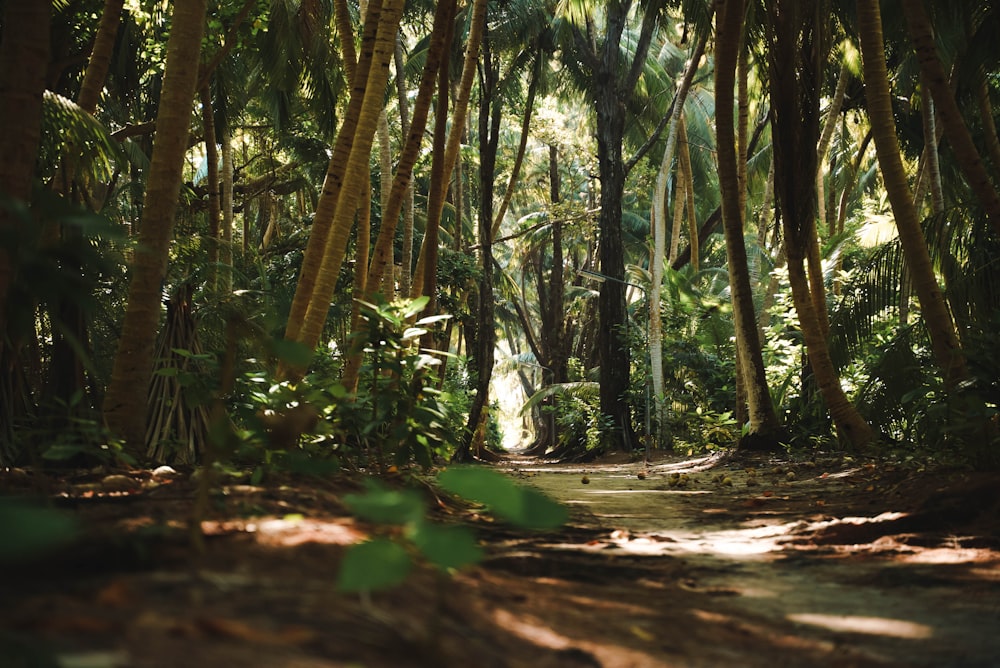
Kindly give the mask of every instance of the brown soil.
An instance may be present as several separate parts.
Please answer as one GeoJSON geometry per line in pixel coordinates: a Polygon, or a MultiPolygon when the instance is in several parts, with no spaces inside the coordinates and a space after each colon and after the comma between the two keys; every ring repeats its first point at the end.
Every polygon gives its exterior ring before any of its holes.
{"type": "Polygon", "coordinates": [[[132,667],[269,666],[287,668],[346,666],[991,666],[1000,664],[1000,475],[918,472],[834,455],[794,463],[761,455],[755,460],[661,458],[651,462],[608,461],[583,466],[510,459],[503,465],[515,476],[570,505],[573,520],[559,532],[533,533],[511,529],[456,503],[440,504],[434,514],[474,526],[489,555],[480,566],[449,577],[423,567],[398,589],[366,596],[341,594],[334,585],[343,549],[374,530],[350,517],[340,499],[357,486],[349,480],[282,479],[260,486],[230,483],[213,496],[203,553],[193,549],[187,528],[195,486],[185,477],[155,480],[145,471],[126,472],[111,482],[99,475],[59,481],[23,471],[0,472],[0,488],[10,495],[51,485],[50,496],[86,527],[83,539],[49,557],[6,567],[0,589],[0,666],[132,667]]]}

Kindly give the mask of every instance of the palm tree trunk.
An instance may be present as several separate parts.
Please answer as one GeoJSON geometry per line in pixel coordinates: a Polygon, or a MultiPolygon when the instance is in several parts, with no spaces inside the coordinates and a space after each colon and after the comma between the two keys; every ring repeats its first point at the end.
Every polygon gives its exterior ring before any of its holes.
{"type": "MultiPolygon", "coordinates": [[[[462,74],[452,113],[452,122],[443,158],[443,171],[440,182],[432,182],[428,200],[427,223],[416,274],[422,278],[421,293],[431,298],[424,313],[433,314],[436,310],[438,231],[444,206],[444,187],[449,181],[459,154],[462,132],[464,126],[473,84],[478,66],[478,56],[486,22],[488,0],[474,0],[470,18],[470,27],[465,52],[462,74]]],[[[416,297],[416,280],[411,295],[416,297]]]]}
{"type": "MultiPolygon", "coordinates": [[[[651,227],[654,238],[654,253],[650,264],[651,282],[648,298],[650,311],[649,318],[649,339],[647,343],[650,357],[652,388],[657,423],[662,424],[664,420],[664,382],[662,352],[661,295],[664,270],[666,223],[666,203],[667,181],[672,166],[683,117],[683,108],[696,71],[707,42],[708,31],[699,40],[684,71],[672,104],[672,111],[667,133],[666,144],[654,190],[652,223],[651,227]]],[[[683,187],[675,187],[675,198],[678,204],[683,201],[683,187]]],[[[679,218],[675,214],[673,230],[680,232],[679,218]]],[[[672,244],[672,253],[676,251],[676,244],[672,244]]],[[[678,212],[682,212],[683,208],[675,207],[678,212]]],[[[681,179],[677,178],[678,186],[681,179]]]]}
{"type": "Polygon", "coordinates": [[[682,233],[682,227],[684,223],[684,218],[686,199],[686,193],[685,182],[682,177],[679,164],[675,177],[673,209],[672,220],[670,228],[670,244],[666,259],[667,264],[670,265],[675,261],[679,250],[682,233]]]}
{"type": "MultiPolygon", "coordinates": [[[[766,238],[769,224],[773,217],[771,213],[773,204],[774,184],[774,159],[770,162],[760,214],[759,227],[759,244],[762,248],[766,248],[766,238]]],[[[779,277],[773,270],[768,277],[758,317],[758,330],[763,341],[763,331],[770,323],[771,318],[770,309],[779,285],[779,277]]],[[[779,243],[777,248],[772,248],[771,251],[776,254],[773,268],[777,269],[783,266],[787,258],[784,243],[779,243]]]]}
{"type": "MultiPolygon", "coordinates": [[[[455,2],[451,0],[439,4],[436,9],[423,72],[419,86],[412,120],[409,124],[405,143],[400,155],[388,200],[384,205],[379,233],[371,253],[364,295],[364,301],[371,301],[383,288],[388,295],[392,293],[393,244],[399,218],[406,196],[412,197],[412,171],[418,157],[438,73],[451,40],[455,2]]],[[[362,360],[362,351],[354,350],[345,368],[342,381],[345,387],[353,389],[356,385],[362,360]]],[[[366,325],[362,319],[351,332],[360,338],[366,325]]],[[[404,263],[408,272],[411,253],[406,252],[406,241],[404,240],[404,263]]],[[[412,221],[410,221],[410,242],[412,242],[412,221]]],[[[394,57],[398,49],[394,44],[394,57]]],[[[439,113],[446,114],[439,106],[439,113]]]]}
{"type": "Polygon", "coordinates": [[[1000,237],[1000,197],[988,174],[948,83],[948,78],[938,57],[933,35],[933,29],[925,10],[922,0],[902,0],[902,6],[908,29],[926,85],[930,88],[944,128],[944,132],[951,146],[957,163],[965,175],[970,187],[979,199],[996,234],[1000,237]]]}
{"type": "Polygon", "coordinates": [[[741,448],[771,447],[780,427],[770,396],[757,329],[743,233],[742,213],[740,209],[734,113],[735,72],[738,58],[739,37],[744,15],[744,2],[740,0],[716,0],[717,40],[715,83],[719,183],[722,191],[722,215],[726,244],[737,348],[746,382],[749,432],[741,441],[741,448]]]}
{"type": "Polygon", "coordinates": [[[167,47],[166,65],[156,122],[157,131],[146,186],[139,237],[132,264],[127,306],[110,382],[103,406],[105,422],[112,432],[123,438],[131,451],[138,454],[145,451],[147,395],[153,368],[153,351],[161,313],[162,284],[164,280],[188,141],[191,107],[194,98],[207,0],[177,0],[173,4],[171,29],[167,47]]]}
{"type": "MultiPolygon", "coordinates": [[[[355,84],[351,88],[351,97],[335,142],[331,158],[317,205],[284,335],[287,340],[302,341],[300,335],[321,271],[348,164],[351,158],[353,144],[358,132],[358,125],[366,95],[366,85],[372,64],[382,8],[381,2],[372,2],[366,13],[361,43],[361,52],[355,75],[355,84]]],[[[283,375],[290,370],[283,367],[278,372],[283,375]]]]}
{"type": "MultiPolygon", "coordinates": [[[[8,2],[3,13],[3,38],[0,42],[0,154],[0,196],[12,201],[27,202],[31,200],[31,187],[39,146],[46,73],[49,58],[52,3],[48,1],[8,2]]],[[[32,331],[15,331],[12,322],[33,322],[32,318],[23,314],[18,318],[11,318],[13,309],[33,309],[33,305],[17,304],[8,299],[16,278],[16,260],[8,255],[7,245],[0,242],[0,465],[12,463],[17,453],[12,448],[17,421],[28,412],[31,401],[19,348],[23,343],[36,340],[32,331]]],[[[0,206],[0,240],[22,235],[18,228],[24,223],[5,206],[0,206]]]]}
{"type": "MultiPolygon", "coordinates": [[[[412,181],[407,184],[404,197],[402,249],[400,259],[399,293],[405,295],[409,294],[413,244],[414,200],[414,193],[412,181]]],[[[394,63],[396,78],[397,101],[399,110],[401,134],[404,142],[409,135],[410,129],[410,120],[409,105],[405,81],[402,39],[402,34],[398,34],[394,51],[394,63]]],[[[395,289],[391,271],[380,289],[386,294],[392,294],[395,289]]],[[[376,275],[374,280],[380,280],[380,275],[376,275]]],[[[388,199],[382,205],[388,207],[388,199]]],[[[394,221],[393,228],[398,224],[394,221]]],[[[385,221],[383,216],[383,226],[385,221]]]]}
{"type": "MultiPolygon", "coordinates": [[[[368,166],[379,116],[384,107],[384,92],[388,81],[389,69],[404,4],[403,0],[385,0],[380,12],[376,34],[371,45],[362,42],[362,55],[356,75],[357,80],[352,95],[352,107],[355,95],[363,98],[354,127],[349,159],[344,171],[345,177],[330,221],[328,238],[323,250],[321,261],[303,321],[295,339],[311,350],[317,345],[328,316],[329,306],[344,258],[351,231],[361,196],[369,177],[368,166]],[[366,52],[371,52],[369,68],[362,67],[366,52]],[[367,75],[364,87],[360,84],[363,74],[367,75]]],[[[305,258],[299,283],[306,272],[305,258]]],[[[369,6],[369,18],[375,4],[369,6]]],[[[368,18],[364,32],[368,33],[368,18]]]]}
{"type": "MultiPolygon", "coordinates": [[[[490,397],[490,387],[493,371],[496,340],[495,307],[494,303],[492,242],[494,185],[502,105],[497,98],[496,86],[499,66],[494,60],[490,40],[486,37],[482,42],[481,70],[483,81],[478,118],[478,131],[480,147],[479,180],[478,233],[480,245],[481,273],[478,283],[477,310],[477,347],[473,352],[476,370],[476,393],[471,404],[464,438],[453,459],[457,461],[468,459],[473,451],[480,457],[484,454],[483,441],[490,397]]],[[[547,334],[543,323],[543,337],[547,334]]]]}
{"type": "Polygon", "coordinates": [[[769,17],[771,49],[769,78],[772,95],[772,130],[777,200],[780,207],[793,300],[814,380],[840,433],[856,446],[867,444],[872,438],[871,428],[846,397],[829,354],[826,329],[819,316],[804,265],[815,237],[816,183],[818,152],[801,150],[803,146],[819,146],[819,80],[825,55],[821,47],[824,30],[818,3],[802,3],[798,0],[785,0],[771,5],[769,17]]]}
{"type": "Polygon", "coordinates": [[[738,110],[737,123],[737,162],[740,204],[741,215],[745,223],[747,212],[746,206],[748,186],[747,164],[748,154],[748,134],[749,112],[748,84],[749,68],[749,52],[745,34],[741,34],[736,76],[737,86],[737,106],[738,110]]]}
{"type": "Polygon", "coordinates": [[[935,275],[916,209],[913,203],[901,157],[892,111],[883,37],[881,14],[878,0],[857,0],[859,34],[862,50],[867,105],[880,168],[887,193],[896,221],[900,242],[912,276],[913,284],[930,337],[935,358],[949,387],[954,387],[968,375],[964,356],[960,349],[954,326],[935,275]]]}
{"type": "Polygon", "coordinates": [[[836,229],[835,233],[839,234],[843,232],[846,220],[848,205],[850,201],[851,195],[855,188],[862,163],[866,154],[872,138],[872,134],[869,129],[859,147],[851,167],[848,180],[844,187],[839,203],[836,229]]]}
{"type": "MultiPolygon", "coordinates": [[[[679,125],[679,140],[680,144],[679,153],[680,176],[684,181],[684,190],[686,202],[688,225],[689,249],[689,255],[693,273],[697,274],[700,269],[700,254],[699,231],[695,209],[693,171],[691,163],[688,136],[686,130],[686,124],[682,115],[679,125]]],[[[670,262],[672,267],[676,262],[676,258],[670,262]]]]}
{"type": "MultiPolygon", "coordinates": [[[[388,204],[383,211],[382,222],[373,250],[368,276],[379,277],[387,276],[387,270],[391,270],[393,257],[393,245],[399,218],[408,192],[412,196],[412,171],[419,154],[441,62],[451,44],[452,28],[455,5],[455,0],[445,0],[437,5],[423,71],[405,144],[399,157],[388,204]]],[[[403,261],[405,274],[411,276],[409,269],[412,258],[412,220],[408,240],[404,237],[403,261]]],[[[379,288],[379,280],[369,281],[366,292],[366,300],[371,300],[379,288]]],[[[411,284],[416,282],[407,280],[411,284]]]]}
{"type": "MultiPolygon", "coordinates": [[[[823,171],[826,153],[833,135],[836,124],[836,120],[839,115],[846,94],[847,86],[850,80],[850,71],[846,63],[842,63],[836,89],[827,111],[827,115],[817,149],[817,176],[818,228],[823,229],[827,227],[827,213],[825,199],[825,182],[823,171]]],[[[830,225],[830,232],[833,233],[833,225],[830,225]]]]}
{"type": "Polygon", "coordinates": [[[92,114],[96,111],[101,92],[104,87],[111,60],[120,22],[124,0],[105,0],[100,22],[88,63],[77,99],[77,104],[84,110],[92,114]]]}
{"type": "Polygon", "coordinates": [[[980,111],[980,115],[983,125],[983,132],[988,154],[993,164],[993,168],[996,172],[1000,171],[1000,139],[994,119],[994,114],[990,96],[989,84],[984,72],[979,78],[976,93],[980,111]]]}
{"type": "MultiPolygon", "coordinates": [[[[360,302],[364,297],[367,283],[370,278],[368,274],[368,263],[370,247],[371,229],[371,209],[372,201],[370,185],[363,193],[362,202],[357,214],[356,253],[354,271],[353,299],[351,313],[351,331],[355,332],[359,330],[361,317],[360,302]]],[[[361,358],[358,356],[352,356],[348,363],[361,358]]],[[[344,373],[356,378],[357,369],[350,374],[344,373]]],[[[355,389],[352,382],[351,390],[355,389]]]]}
{"type": "Polygon", "coordinates": [[[491,229],[491,235],[495,238],[498,233],[504,217],[507,211],[518,183],[520,171],[526,151],[529,135],[529,131],[535,99],[541,74],[540,69],[545,61],[539,54],[530,78],[521,127],[519,144],[515,156],[514,162],[505,192],[497,211],[491,229]]]}

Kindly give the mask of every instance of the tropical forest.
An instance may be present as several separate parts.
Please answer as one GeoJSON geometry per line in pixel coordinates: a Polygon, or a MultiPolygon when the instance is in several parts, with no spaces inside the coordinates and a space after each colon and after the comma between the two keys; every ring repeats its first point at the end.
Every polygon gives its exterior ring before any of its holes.
{"type": "Polygon", "coordinates": [[[981,0],[0,0],[0,666],[15,668],[328,667],[989,666],[1000,664],[1000,49],[1000,2],[981,0]]]}

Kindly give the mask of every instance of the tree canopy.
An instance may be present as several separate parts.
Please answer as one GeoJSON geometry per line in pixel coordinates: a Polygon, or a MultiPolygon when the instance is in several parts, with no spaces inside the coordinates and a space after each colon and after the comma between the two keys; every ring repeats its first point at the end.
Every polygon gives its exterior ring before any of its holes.
{"type": "Polygon", "coordinates": [[[590,2],[342,0],[62,0],[27,2],[0,1],[0,404],[0,466],[42,461],[233,462],[256,469],[345,466],[377,471],[450,459],[488,458],[506,446],[572,459],[618,450],[804,447],[817,442],[928,453],[981,467],[1000,464],[1000,266],[1000,149],[994,99],[1000,96],[1000,57],[993,46],[1000,15],[994,3],[684,0],[590,2]]]}

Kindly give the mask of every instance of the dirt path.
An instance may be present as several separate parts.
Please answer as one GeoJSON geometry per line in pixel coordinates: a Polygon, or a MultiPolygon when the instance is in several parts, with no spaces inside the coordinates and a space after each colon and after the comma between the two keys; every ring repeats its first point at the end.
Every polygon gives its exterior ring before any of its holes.
{"type": "Polygon", "coordinates": [[[465,504],[442,500],[420,482],[435,521],[464,523],[475,531],[487,556],[480,566],[449,575],[419,564],[400,587],[364,596],[337,591],[336,578],[345,547],[374,535],[402,537],[400,529],[359,522],[344,507],[344,495],[361,489],[361,478],[271,477],[259,486],[240,479],[225,481],[212,493],[203,549],[196,549],[188,529],[196,486],[187,472],[162,481],[143,469],[48,478],[32,471],[0,472],[2,494],[28,496],[44,488],[51,504],[80,527],[78,540],[45,556],[0,568],[0,667],[188,668],[242,666],[273,668],[411,667],[586,668],[837,666],[1000,666],[1000,476],[922,473],[831,457],[810,462],[724,463],[702,459],[574,466],[507,460],[509,473],[571,505],[572,521],[560,530],[537,534],[516,530],[465,504]]]}
{"type": "Polygon", "coordinates": [[[611,532],[577,549],[627,557],[684,559],[683,588],[715,598],[715,618],[727,614],[799,640],[801,645],[829,651],[828,659],[836,665],[875,663],[909,666],[1000,666],[1000,554],[996,531],[996,490],[982,498],[954,493],[955,487],[991,485],[961,476],[924,477],[919,487],[899,472],[830,457],[825,461],[796,463],[760,461],[750,465],[722,465],[709,469],[710,459],[589,466],[547,466],[527,461],[514,465],[514,472],[554,497],[583,510],[611,532]],[[925,501],[922,488],[930,484],[945,490],[925,501]],[[979,512],[956,507],[956,499],[979,506],[979,512]]]}

